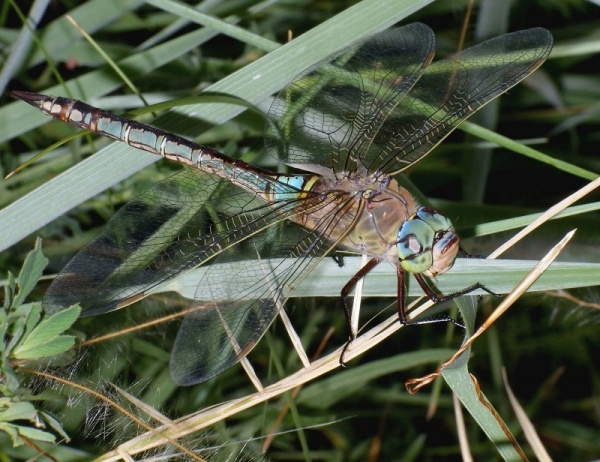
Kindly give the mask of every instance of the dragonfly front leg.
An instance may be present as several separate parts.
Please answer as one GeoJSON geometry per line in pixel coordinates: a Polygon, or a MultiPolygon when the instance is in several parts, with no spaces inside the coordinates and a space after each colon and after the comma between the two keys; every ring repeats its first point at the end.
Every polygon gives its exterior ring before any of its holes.
{"type": "Polygon", "coordinates": [[[424,278],[422,274],[414,274],[415,278],[429,299],[435,303],[450,300],[463,295],[466,295],[478,289],[480,289],[491,295],[498,297],[502,297],[503,296],[492,291],[482,284],[478,282],[468,287],[447,295],[439,295],[432,289],[424,278]]]}
{"type": "Polygon", "coordinates": [[[338,249],[336,249],[331,257],[334,261],[340,268],[344,266],[344,254],[338,249]]]}
{"type": "MultiPolygon", "coordinates": [[[[478,289],[482,289],[489,294],[498,297],[502,296],[492,291],[479,282],[459,291],[446,295],[438,295],[431,287],[425,279],[423,275],[415,273],[414,276],[423,291],[432,302],[437,303],[453,299],[460,296],[468,294],[478,289]]],[[[439,322],[450,322],[464,329],[465,326],[449,316],[444,316],[416,321],[407,321],[404,311],[404,306],[401,310],[399,305],[399,319],[402,324],[409,325],[415,325],[439,322]]],[[[400,298],[398,302],[400,306],[400,298]]]]}
{"type": "MultiPolygon", "coordinates": [[[[409,321],[406,314],[406,298],[405,271],[399,264],[397,267],[397,302],[398,320],[403,325],[412,325],[425,324],[435,322],[451,322],[456,325],[464,328],[464,326],[449,316],[444,316],[433,319],[428,319],[417,321],[409,321]]],[[[430,300],[434,302],[442,301],[432,289],[425,282],[421,274],[413,274],[430,300]],[[425,284],[425,287],[421,284],[425,284]]]]}
{"type": "Polygon", "coordinates": [[[377,258],[372,258],[354,275],[342,289],[341,294],[342,306],[346,320],[348,334],[350,335],[341,353],[339,362],[342,367],[346,366],[343,358],[350,344],[355,340],[357,333],[352,326],[351,313],[347,303],[347,297],[359,281],[367,275],[375,266],[381,262],[381,260],[377,258]]]}

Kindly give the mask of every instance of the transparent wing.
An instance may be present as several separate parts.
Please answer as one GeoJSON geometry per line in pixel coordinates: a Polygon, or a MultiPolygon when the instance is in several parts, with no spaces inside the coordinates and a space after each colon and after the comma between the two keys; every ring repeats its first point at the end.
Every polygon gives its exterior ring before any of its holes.
{"type": "Polygon", "coordinates": [[[235,246],[231,252],[224,253],[208,267],[198,286],[194,301],[177,334],[170,361],[171,376],[176,383],[186,385],[202,382],[216,376],[236,363],[251,350],[263,335],[291,293],[303,278],[331,248],[332,244],[325,237],[328,227],[334,226],[338,218],[333,214],[324,221],[319,229],[310,231],[290,222],[282,222],[235,246]]]}
{"type": "Polygon", "coordinates": [[[553,42],[551,34],[543,28],[534,28],[504,35],[488,40],[429,66],[409,94],[387,121],[378,135],[376,144],[382,147],[379,153],[367,156],[368,168],[395,174],[409,167],[426,155],[463,121],[486,104],[518,83],[538,68],[549,55],[553,42]]]}
{"type": "MultiPolygon", "coordinates": [[[[240,241],[245,239],[283,219],[293,217],[299,210],[295,200],[283,201],[276,206],[268,205],[254,193],[248,192],[220,178],[192,169],[186,169],[160,182],[124,206],[105,227],[103,231],[75,256],[52,283],[44,298],[44,307],[50,314],[79,302],[82,307],[82,316],[102,314],[130,304],[153,292],[166,282],[200,265],[240,241]]],[[[298,190],[283,184],[277,185],[283,193],[287,187],[292,197],[298,190]]]]}
{"type": "Polygon", "coordinates": [[[306,164],[316,164],[339,171],[356,169],[356,155],[365,156],[372,142],[400,100],[414,85],[433,56],[435,45],[435,38],[431,29],[423,24],[415,23],[400,28],[390,29],[370,38],[315,66],[296,78],[278,95],[270,108],[265,136],[266,145],[272,155],[288,164],[306,168],[306,164]]]}
{"type": "MultiPolygon", "coordinates": [[[[293,199],[267,204],[255,194],[246,191],[228,182],[193,169],[186,169],[157,184],[122,208],[100,234],[78,253],[53,282],[44,299],[45,308],[51,313],[79,302],[82,307],[82,317],[111,312],[156,292],[176,289],[177,277],[197,267],[201,275],[194,294],[187,296],[189,305],[176,337],[171,356],[171,375],[176,384],[187,385],[202,382],[221,373],[250,351],[271,323],[293,289],[335,243],[326,238],[347,211],[348,195],[336,191],[319,194],[307,193],[303,199],[293,199]],[[333,202],[340,205],[339,210],[324,218],[314,230],[307,230],[289,220],[303,211],[314,211],[333,202]]],[[[291,198],[298,191],[279,182],[278,191],[283,195],[288,187],[291,198]]]]}
{"type": "Polygon", "coordinates": [[[422,158],[463,121],[485,104],[510,88],[535,70],[550,53],[553,38],[546,29],[536,28],[503,35],[487,41],[428,66],[432,56],[434,43],[431,31],[424,25],[414,24],[403,28],[389,30],[347,50],[331,62],[324,62],[293,81],[275,100],[270,111],[266,139],[271,152],[290,164],[314,171],[321,171],[309,164],[316,164],[338,170],[354,170],[362,164],[367,170],[395,174],[405,169],[422,158]]]}

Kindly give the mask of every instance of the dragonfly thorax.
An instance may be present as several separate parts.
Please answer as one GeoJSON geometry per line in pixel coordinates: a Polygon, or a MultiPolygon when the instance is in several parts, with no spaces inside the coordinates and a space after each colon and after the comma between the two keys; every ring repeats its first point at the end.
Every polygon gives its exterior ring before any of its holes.
{"type": "Polygon", "coordinates": [[[384,194],[391,192],[402,190],[394,179],[388,175],[378,172],[368,173],[364,167],[351,171],[346,171],[336,172],[329,185],[333,189],[342,190],[354,196],[361,196],[366,199],[373,197],[378,194],[384,194]]]}
{"type": "Polygon", "coordinates": [[[322,177],[314,183],[311,191],[318,194],[319,205],[301,217],[299,221],[302,225],[310,229],[317,229],[327,228],[330,239],[354,251],[392,261],[397,261],[396,245],[398,240],[398,231],[406,220],[417,212],[418,205],[410,193],[399,186],[396,180],[386,175],[362,175],[357,172],[340,172],[327,179],[322,177]]]}
{"type": "Polygon", "coordinates": [[[399,229],[397,245],[398,258],[403,269],[413,273],[421,273],[428,277],[435,277],[451,268],[459,250],[459,240],[449,219],[435,210],[427,207],[419,207],[416,213],[407,220],[399,229]]]}

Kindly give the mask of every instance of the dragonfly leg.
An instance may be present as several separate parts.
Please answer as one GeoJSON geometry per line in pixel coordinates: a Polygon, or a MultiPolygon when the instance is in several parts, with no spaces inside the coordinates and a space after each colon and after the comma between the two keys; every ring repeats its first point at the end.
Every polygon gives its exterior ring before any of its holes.
{"type": "Polygon", "coordinates": [[[372,258],[352,277],[342,289],[341,294],[342,306],[346,320],[348,334],[350,335],[341,353],[339,362],[342,367],[346,366],[343,358],[347,349],[357,335],[352,326],[351,317],[351,312],[348,306],[347,299],[348,295],[360,280],[382,260],[376,258],[372,258]]]}
{"type": "MultiPolygon", "coordinates": [[[[477,289],[481,289],[487,293],[496,297],[501,297],[503,296],[492,291],[482,284],[481,283],[477,283],[473,285],[454,294],[450,294],[449,296],[443,297],[443,300],[447,300],[461,295],[467,294],[477,289]]],[[[487,257],[483,255],[475,255],[467,253],[461,246],[458,251],[466,258],[482,259],[486,259],[487,257]]]]}
{"type": "Polygon", "coordinates": [[[447,295],[438,295],[429,285],[425,279],[421,274],[414,274],[415,278],[429,299],[436,303],[448,300],[450,300],[463,295],[466,295],[478,289],[480,289],[491,295],[498,297],[502,296],[492,291],[482,284],[478,282],[468,287],[447,295]]]}
{"type": "Polygon", "coordinates": [[[342,252],[340,250],[336,249],[331,257],[336,263],[340,268],[344,266],[344,256],[342,252]]]}
{"type": "MultiPolygon", "coordinates": [[[[480,283],[474,284],[466,288],[447,295],[438,295],[426,281],[422,274],[414,274],[415,278],[428,298],[435,303],[437,303],[453,299],[463,295],[466,295],[478,289],[481,289],[488,293],[497,297],[501,297],[502,296],[490,290],[480,283]]],[[[400,306],[399,308],[399,319],[402,324],[413,325],[425,324],[439,322],[450,322],[463,329],[466,327],[456,320],[448,316],[444,316],[421,320],[415,321],[407,321],[406,316],[400,313],[400,306]]]]}
{"type": "MultiPolygon", "coordinates": [[[[398,314],[399,322],[404,325],[416,325],[437,322],[451,322],[456,325],[463,328],[465,327],[449,316],[444,316],[433,319],[428,319],[416,321],[410,321],[407,319],[405,306],[406,300],[405,271],[399,264],[397,267],[397,294],[398,314]]],[[[422,275],[414,273],[414,275],[418,282],[429,299],[435,302],[443,301],[427,284],[422,275]]],[[[454,296],[459,296],[457,295],[451,294],[454,296]]]]}
{"type": "Polygon", "coordinates": [[[461,247],[459,247],[459,251],[462,256],[466,258],[484,259],[487,257],[483,255],[478,255],[470,254],[465,250],[461,247]]]}
{"type": "Polygon", "coordinates": [[[402,265],[397,265],[397,309],[399,322],[404,325],[410,324],[406,316],[406,295],[405,274],[405,270],[400,266],[402,265]]]}

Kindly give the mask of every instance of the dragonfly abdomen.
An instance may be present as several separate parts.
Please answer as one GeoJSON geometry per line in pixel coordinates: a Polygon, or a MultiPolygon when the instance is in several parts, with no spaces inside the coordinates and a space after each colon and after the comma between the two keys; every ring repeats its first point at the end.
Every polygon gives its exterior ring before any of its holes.
{"type": "Polygon", "coordinates": [[[20,91],[14,91],[17,97],[56,119],[77,127],[88,130],[173,161],[216,175],[260,196],[268,202],[297,199],[305,196],[316,180],[315,175],[279,175],[267,170],[252,166],[244,161],[233,159],[209,147],[198,144],[176,135],[114,114],[74,99],[49,96],[20,91]]]}
{"type": "Polygon", "coordinates": [[[92,106],[78,100],[61,97],[56,97],[20,91],[14,91],[16,96],[54,118],[80,128],[92,131],[115,140],[121,141],[133,147],[177,161],[189,164],[194,160],[201,162],[204,158],[218,160],[219,163],[236,164],[235,160],[224,155],[215,150],[153,127],[148,126],[133,120],[118,116],[110,112],[92,106]]]}

